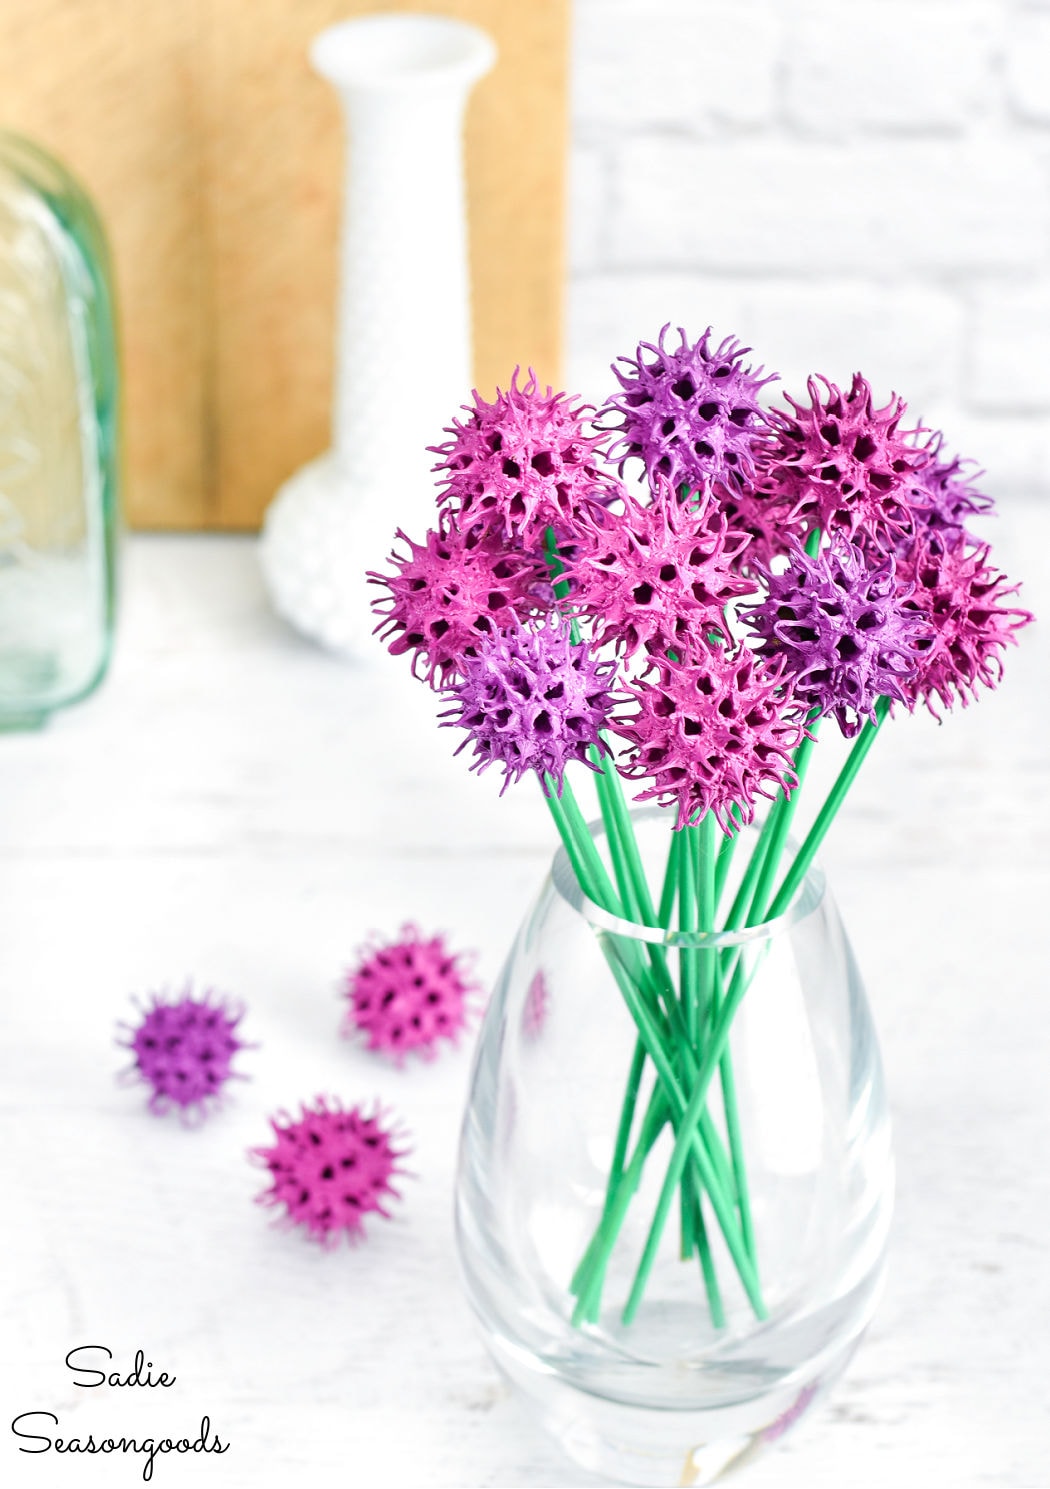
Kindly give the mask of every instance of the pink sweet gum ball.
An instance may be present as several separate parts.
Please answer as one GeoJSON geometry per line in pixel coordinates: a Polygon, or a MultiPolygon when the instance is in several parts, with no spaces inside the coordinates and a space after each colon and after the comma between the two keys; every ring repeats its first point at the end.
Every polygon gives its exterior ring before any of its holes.
{"type": "Polygon", "coordinates": [[[481,639],[506,625],[510,617],[523,618],[548,608],[552,597],[546,563],[515,549],[497,535],[473,529],[461,530],[448,516],[418,544],[400,530],[396,537],[406,545],[408,554],[390,553],[391,573],[370,572],[367,579],[383,591],[372,603],[379,620],[376,629],[392,654],[411,654],[413,673],[435,687],[445,685],[461,672],[465,658],[475,655],[481,639]]]}
{"type": "Polygon", "coordinates": [[[455,1043],[467,1025],[480,987],[469,972],[470,957],[450,951],[442,935],[424,936],[415,925],[405,924],[399,932],[399,939],[389,945],[374,941],[361,949],[356,967],[346,976],[344,989],[348,1004],[343,1032],[364,1037],[368,1049],[391,1057],[400,1064],[412,1052],[432,1059],[442,1041],[455,1043]]]}
{"type": "Polygon", "coordinates": [[[275,1140],[271,1145],[250,1150],[249,1157],[270,1173],[270,1187],[256,1198],[259,1204],[282,1209],[284,1224],[303,1227],[311,1238],[330,1248],[344,1238],[353,1244],[364,1237],[363,1217],[372,1212],[388,1219],[387,1198],[400,1198],[392,1183],[406,1149],[395,1147],[396,1136],[376,1111],[368,1112],[359,1105],[346,1110],[336,1101],[319,1096],[311,1107],[303,1103],[299,1119],[283,1111],[269,1119],[275,1140]]]}
{"type": "Polygon", "coordinates": [[[498,390],[491,404],[475,391],[464,421],[454,420],[445,443],[432,449],[441,459],[436,467],[443,489],[438,501],[453,515],[462,531],[479,526],[533,550],[541,550],[546,527],[573,523],[581,509],[594,505],[602,506],[619,496],[620,485],[605,465],[607,437],[587,426],[589,409],[563,393],[540,389],[532,372],[524,386],[519,386],[516,370],[507,391],[498,390]]]}
{"type": "Polygon", "coordinates": [[[571,605],[575,614],[591,623],[597,644],[613,643],[627,660],[641,649],[662,653],[672,648],[678,655],[707,654],[712,631],[727,637],[725,607],[732,598],[754,591],[753,583],[740,577],[735,564],[748,540],[742,534],[727,535],[726,523],[717,503],[706,494],[694,503],[678,503],[666,482],[654,482],[655,500],[647,507],[631,498],[625,499],[623,515],[615,520],[581,526],[575,556],[566,564],[566,575],[572,585],[571,605]]]}
{"type": "Polygon", "coordinates": [[[752,822],[758,795],[774,800],[782,789],[788,794],[797,785],[792,756],[804,733],[803,707],[783,685],[783,659],[768,664],[743,646],[735,652],[713,649],[705,660],[680,662],[654,656],[644,677],[627,688],[637,707],[635,714],[615,720],[612,727],[632,748],[620,771],[627,779],[652,782],[634,798],[676,808],[676,829],[696,824],[711,810],[727,835],[736,830],[732,809],[737,808],[742,822],[752,822]]]}
{"type": "Polygon", "coordinates": [[[976,696],[979,685],[992,690],[1002,677],[1004,646],[1016,643],[1015,632],[1035,619],[1027,609],[1002,603],[1020,589],[989,563],[989,545],[928,530],[920,533],[896,566],[905,606],[920,618],[926,635],[919,640],[919,667],[904,689],[906,704],[913,709],[920,701],[938,718],[940,707],[950,709],[958,699],[964,706],[976,696]]]}
{"type": "Polygon", "coordinates": [[[761,452],[759,485],[767,498],[790,509],[784,531],[800,541],[816,526],[824,533],[842,531],[851,539],[870,540],[885,551],[912,526],[912,513],[906,496],[914,473],[927,459],[898,428],[906,407],[896,394],[881,408],[875,406],[870,384],[857,372],[847,392],[820,376],[807,380],[808,404],[786,397],[790,409],[773,408],[769,415],[773,433],[761,452]]]}

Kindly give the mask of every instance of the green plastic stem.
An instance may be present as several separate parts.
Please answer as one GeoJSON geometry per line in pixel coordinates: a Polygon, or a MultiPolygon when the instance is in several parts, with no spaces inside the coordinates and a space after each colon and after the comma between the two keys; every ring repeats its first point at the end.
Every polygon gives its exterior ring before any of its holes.
{"type": "Polygon", "coordinates": [[[658,925],[664,929],[668,928],[677,896],[678,882],[678,860],[680,833],[673,831],[670,834],[670,842],[658,913],[658,925]]]}
{"type": "MultiPolygon", "coordinates": [[[[731,1023],[751,979],[744,974],[743,961],[738,955],[730,989],[682,1118],[639,1270],[651,1268],[672,1200],[690,1151],[690,1145],[686,1139],[691,1121],[698,1120],[706,1102],[707,1089],[717,1060],[728,1039],[731,1023]]],[[[889,709],[889,700],[881,697],[876,704],[876,721],[865,724],[801,848],[764,918],[774,919],[787,909],[862,764],[889,709]]],[[[763,917],[757,904],[748,919],[751,924],[759,923],[763,917]]]]}
{"type": "Polygon", "coordinates": [[[772,919],[783,912],[791,902],[823,841],[829,828],[869,751],[889,711],[890,699],[881,696],[875,705],[875,722],[867,721],[857,737],[844,765],[830,791],[770,907],[768,918],[772,919]]]}

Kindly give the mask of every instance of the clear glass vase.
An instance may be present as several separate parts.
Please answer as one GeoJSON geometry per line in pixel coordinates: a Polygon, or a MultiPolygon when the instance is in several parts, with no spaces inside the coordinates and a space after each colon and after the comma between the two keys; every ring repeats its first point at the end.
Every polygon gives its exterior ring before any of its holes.
{"type": "Polygon", "coordinates": [[[24,140],[0,132],[0,729],[38,726],[55,709],[87,695],[103,677],[110,655],[115,607],[115,551],[118,502],[118,375],[110,259],[99,219],[83,190],[59,162],[24,140]]]}
{"type": "MultiPolygon", "coordinates": [[[[572,1457],[605,1479],[638,1484],[704,1484],[783,1434],[841,1373],[873,1313],[880,1290],[892,1204],[893,1160],[879,1053],[865,994],[839,918],[819,870],[811,871],[785,915],[750,930],[703,935],[645,928],[612,917],[584,897],[562,850],[509,955],[481,1030],[461,1145],[457,1193],[457,1237],[466,1288],[494,1360],[572,1457]],[[633,1318],[622,1320],[674,1147],[674,1128],[667,1123],[650,1149],[608,1255],[600,1300],[582,1320],[572,1288],[603,1220],[638,1031],[612,972],[655,949],[671,968],[687,954],[718,958],[745,986],[728,1038],[738,1147],[742,1150],[761,1307],[757,1314],[709,1207],[706,1264],[715,1275],[723,1319],[713,1320],[711,1294],[696,1253],[684,1261],[679,1192],[633,1318]]],[[[633,814],[638,841],[649,873],[660,873],[669,843],[667,814],[653,809],[633,814]]],[[[726,1139],[726,1099],[713,1079],[706,1098],[706,1119],[726,1139]]],[[[633,1132],[635,1142],[655,1077],[638,1091],[633,1132]]]]}

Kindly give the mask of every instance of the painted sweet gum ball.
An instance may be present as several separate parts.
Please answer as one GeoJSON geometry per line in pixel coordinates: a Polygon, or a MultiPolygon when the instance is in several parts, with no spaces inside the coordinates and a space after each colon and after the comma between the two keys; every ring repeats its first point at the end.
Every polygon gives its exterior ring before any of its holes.
{"type": "Polygon", "coordinates": [[[312,1105],[302,1104],[298,1119],[283,1111],[270,1118],[273,1142],[250,1151],[250,1158],[270,1173],[270,1186],[257,1197],[257,1203],[282,1210],[282,1219],[286,1225],[303,1227],[311,1238],[331,1248],[344,1238],[352,1243],[364,1238],[364,1219],[371,1213],[390,1219],[389,1199],[400,1197],[393,1183],[406,1150],[381,1112],[357,1105],[345,1110],[337,1100],[321,1096],[312,1105]]]}
{"type": "Polygon", "coordinates": [[[149,1108],[160,1115],[173,1109],[188,1117],[202,1117],[234,1074],[230,1065],[238,1050],[245,1047],[237,1032],[245,1010],[210,991],[196,995],[189,986],[180,996],[154,993],[136,1025],[121,1024],[121,1044],[131,1051],[134,1063],[128,1074],[150,1087],[149,1108]]]}
{"type": "Polygon", "coordinates": [[[455,1044],[467,1026],[481,988],[470,972],[468,955],[451,951],[442,935],[425,936],[414,924],[403,925],[397,939],[389,944],[374,940],[361,949],[356,967],[346,976],[344,990],[348,1005],[343,1032],[363,1037],[369,1050],[388,1055],[400,1063],[411,1052],[432,1058],[443,1041],[455,1044]]]}
{"type": "Polygon", "coordinates": [[[464,677],[447,691],[451,707],[442,715],[443,725],[463,728],[468,734],[459,749],[473,743],[471,769],[482,771],[495,762],[503,765],[506,785],[534,772],[544,784],[549,779],[560,794],[565,768],[572,759],[595,769],[589,753],[606,751],[600,732],[608,720],[613,702],[614,662],[594,657],[587,646],[572,639],[570,627],[554,615],[531,627],[519,625],[485,639],[464,666],[464,677]]]}

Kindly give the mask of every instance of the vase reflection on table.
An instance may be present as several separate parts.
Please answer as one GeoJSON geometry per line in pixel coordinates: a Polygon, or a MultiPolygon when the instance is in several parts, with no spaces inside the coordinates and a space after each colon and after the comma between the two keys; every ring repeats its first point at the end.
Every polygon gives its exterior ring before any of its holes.
{"type": "MultiPolygon", "coordinates": [[[[599,1475],[638,1484],[704,1483],[781,1436],[841,1373],[874,1311],[884,1267],[893,1185],[890,1130],[877,1043],[853,956],[822,874],[812,869],[789,910],[771,923],[705,937],[621,922],[585,898],[562,849],[509,955],[481,1033],[462,1141],[457,1199],[458,1242],[467,1290],[493,1357],[571,1456],[599,1475]],[[622,1212],[622,1222],[599,1240],[623,1099],[636,1045],[636,1027],[620,996],[611,961],[662,947],[671,965],[692,953],[738,967],[746,985],[729,1039],[754,1241],[758,1299],[750,1298],[708,1205],[708,1252],[723,1318],[716,1321],[700,1261],[680,1255],[679,1193],[630,1322],[623,1322],[673,1149],[671,1123],[663,1124],[622,1212]],[[591,1264],[592,1307],[582,1308],[591,1264]]],[[[659,810],[633,814],[643,858],[654,866],[667,841],[659,810]]],[[[726,1146],[723,1100],[712,1081],[706,1118],[726,1146]]],[[[638,1142],[652,1081],[639,1090],[632,1143],[638,1142]]]]}

